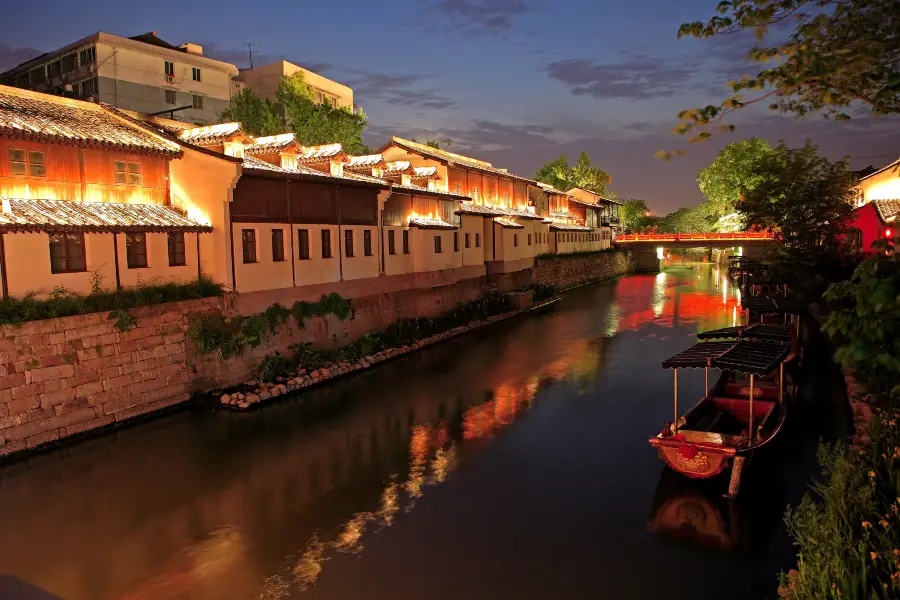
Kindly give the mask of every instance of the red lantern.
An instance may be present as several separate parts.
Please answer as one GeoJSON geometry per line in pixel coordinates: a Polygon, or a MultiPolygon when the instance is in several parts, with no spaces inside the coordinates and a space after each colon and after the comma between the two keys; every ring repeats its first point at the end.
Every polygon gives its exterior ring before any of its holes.
{"type": "Polygon", "coordinates": [[[893,230],[890,228],[888,228],[884,230],[884,237],[887,238],[892,238],[893,236],[893,230]]]}

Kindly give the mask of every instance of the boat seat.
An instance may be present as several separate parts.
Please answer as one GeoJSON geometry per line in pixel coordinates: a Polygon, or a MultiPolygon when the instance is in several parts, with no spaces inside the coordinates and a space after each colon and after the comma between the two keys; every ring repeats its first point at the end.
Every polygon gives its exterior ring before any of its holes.
{"type": "MultiPolygon", "coordinates": [[[[736,383],[730,382],[725,385],[725,394],[732,397],[749,398],[749,382],[745,383],[736,383]]],[[[758,385],[754,386],[754,399],[777,399],[778,395],[777,383],[775,386],[765,385],[758,385]]]]}
{"type": "Polygon", "coordinates": [[[707,415],[696,423],[691,425],[690,429],[696,431],[701,431],[708,432],[713,431],[713,429],[719,422],[722,419],[723,413],[718,411],[707,415]]]}

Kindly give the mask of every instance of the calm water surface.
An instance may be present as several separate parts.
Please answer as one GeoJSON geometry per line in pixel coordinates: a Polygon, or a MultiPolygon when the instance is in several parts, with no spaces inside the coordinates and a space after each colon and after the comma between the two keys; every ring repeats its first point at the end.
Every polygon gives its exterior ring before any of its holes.
{"type": "MultiPolygon", "coordinates": [[[[814,351],[807,355],[806,400],[773,457],[751,463],[740,502],[728,504],[721,497],[721,482],[704,486],[667,473],[646,440],[671,418],[672,374],[660,368],[659,361],[691,344],[697,331],[735,324],[739,300],[716,266],[626,277],[573,291],[553,308],[462,337],[322,389],[244,415],[197,408],[0,468],[0,569],[70,600],[390,599],[573,598],[774,598],[778,571],[792,567],[792,551],[781,520],[785,503],[799,501],[815,469],[815,441],[841,434],[828,392],[833,373],[814,351]]],[[[704,374],[699,370],[682,376],[683,397],[700,397],[704,374]]]]}

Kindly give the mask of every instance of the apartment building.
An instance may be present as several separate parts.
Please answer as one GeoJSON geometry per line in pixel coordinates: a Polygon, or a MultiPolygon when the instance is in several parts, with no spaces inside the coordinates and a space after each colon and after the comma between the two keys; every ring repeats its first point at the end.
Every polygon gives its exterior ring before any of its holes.
{"type": "Polygon", "coordinates": [[[175,46],[160,38],[153,32],[128,38],[102,32],[98,32],[59,49],[42,55],[0,74],[0,84],[78,99],[105,103],[118,108],[149,114],[162,114],[198,125],[214,124],[230,101],[233,85],[232,78],[239,73],[234,65],[204,57],[202,46],[190,42],[175,46]]]}
{"type": "Polygon", "coordinates": [[[293,63],[282,60],[267,65],[241,70],[236,79],[250,89],[254,90],[257,94],[274,102],[276,98],[276,92],[283,77],[289,77],[301,72],[305,81],[313,90],[317,102],[330,104],[334,107],[354,108],[353,90],[348,86],[338,83],[293,63]]]}

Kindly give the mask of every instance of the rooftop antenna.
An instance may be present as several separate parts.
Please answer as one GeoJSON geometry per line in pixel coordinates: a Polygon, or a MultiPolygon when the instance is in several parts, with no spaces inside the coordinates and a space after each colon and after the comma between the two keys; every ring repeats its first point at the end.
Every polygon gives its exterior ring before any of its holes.
{"type": "Polygon", "coordinates": [[[250,68],[252,69],[253,67],[252,42],[248,42],[243,44],[243,45],[248,47],[248,49],[250,68]]]}

